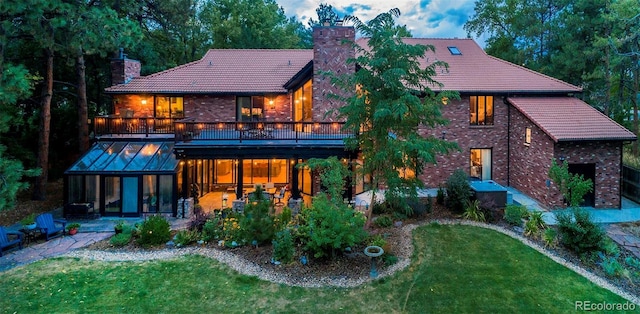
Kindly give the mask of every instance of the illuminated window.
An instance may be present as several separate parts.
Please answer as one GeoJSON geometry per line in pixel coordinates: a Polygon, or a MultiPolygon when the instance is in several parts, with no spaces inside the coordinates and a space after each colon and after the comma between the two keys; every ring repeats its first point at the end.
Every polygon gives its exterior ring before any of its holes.
{"type": "Polygon", "coordinates": [[[493,112],[493,96],[470,96],[470,125],[494,125],[493,112]]]}
{"type": "Polygon", "coordinates": [[[524,143],[527,147],[528,146],[531,144],[531,128],[526,127],[528,128],[525,129],[525,139],[524,143]]]}
{"type": "Polygon", "coordinates": [[[157,118],[184,118],[184,114],[183,97],[156,96],[155,110],[157,118]]]}

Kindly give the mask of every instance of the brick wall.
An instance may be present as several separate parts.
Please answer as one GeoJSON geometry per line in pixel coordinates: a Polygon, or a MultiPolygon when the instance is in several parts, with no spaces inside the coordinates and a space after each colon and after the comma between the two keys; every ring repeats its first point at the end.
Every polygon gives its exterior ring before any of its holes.
{"type": "Polygon", "coordinates": [[[511,121],[510,144],[511,149],[510,164],[511,171],[509,184],[516,189],[523,192],[532,197],[545,206],[550,207],[561,206],[562,198],[558,193],[556,187],[547,187],[548,173],[552,160],[554,157],[554,141],[543,131],[516,109],[511,107],[511,121]],[[531,142],[529,146],[524,145],[526,128],[531,128],[531,142]]]}
{"type": "Polygon", "coordinates": [[[595,164],[595,180],[594,184],[595,192],[595,208],[620,208],[621,204],[621,189],[620,185],[621,179],[621,166],[622,142],[601,141],[595,142],[563,142],[556,144],[554,152],[557,158],[561,156],[565,157],[569,164],[595,164]]]}
{"type": "Polygon", "coordinates": [[[127,82],[133,78],[140,76],[141,67],[141,63],[137,60],[129,59],[125,57],[120,58],[111,60],[111,79],[112,85],[122,84],[127,82]]]}
{"type": "Polygon", "coordinates": [[[420,131],[423,136],[432,136],[442,138],[442,132],[446,131],[445,139],[449,141],[456,141],[461,151],[454,151],[447,155],[437,157],[437,165],[429,165],[419,177],[427,187],[437,187],[445,184],[455,169],[463,169],[468,175],[470,171],[470,148],[485,149],[492,149],[492,179],[500,184],[505,185],[507,180],[507,161],[508,157],[507,146],[508,130],[507,108],[501,97],[494,97],[494,126],[469,126],[469,96],[462,95],[460,100],[453,100],[443,106],[442,111],[444,117],[449,120],[449,125],[432,129],[424,129],[420,131]]]}
{"type": "MultiPolygon", "coordinates": [[[[192,118],[199,122],[227,122],[236,120],[236,98],[232,95],[185,95],[183,99],[185,117],[192,118]]],[[[154,113],[154,99],[153,95],[113,95],[114,109],[112,113],[119,114],[125,109],[134,110],[134,117],[153,117],[154,113]]],[[[282,95],[271,95],[265,97],[265,117],[270,121],[292,121],[292,116],[289,93],[282,95]],[[269,99],[273,99],[273,105],[269,104],[269,99]]]]}
{"type": "Polygon", "coordinates": [[[346,41],[355,41],[355,31],[353,27],[339,26],[331,26],[327,27],[314,27],[313,31],[314,53],[313,102],[313,121],[336,121],[331,117],[325,117],[324,115],[331,110],[339,108],[343,104],[335,99],[328,98],[329,94],[344,94],[341,90],[331,83],[330,78],[320,74],[323,72],[331,72],[337,75],[347,73],[351,73],[355,71],[355,65],[347,65],[346,60],[354,55],[354,51],[346,41]]]}

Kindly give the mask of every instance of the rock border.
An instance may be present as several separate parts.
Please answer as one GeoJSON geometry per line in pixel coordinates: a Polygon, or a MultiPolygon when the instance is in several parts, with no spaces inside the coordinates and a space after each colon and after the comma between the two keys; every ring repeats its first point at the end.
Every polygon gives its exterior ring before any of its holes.
{"type": "Polygon", "coordinates": [[[398,256],[398,262],[393,265],[382,270],[375,280],[367,276],[356,278],[336,278],[330,277],[308,278],[292,278],[270,269],[266,269],[255,263],[251,262],[228,251],[205,247],[194,247],[167,249],[157,251],[135,252],[114,252],[94,250],[76,250],[66,253],[60,256],[79,258],[100,261],[130,261],[139,262],[163,259],[171,259],[187,255],[202,255],[216,260],[244,275],[255,276],[259,279],[290,286],[309,288],[319,288],[328,286],[346,288],[353,288],[391,275],[408,267],[410,263],[410,256],[414,250],[412,232],[419,227],[435,223],[445,225],[465,225],[489,229],[501,233],[519,241],[584,277],[593,283],[614,293],[640,306],[640,298],[620,289],[603,278],[590,272],[582,267],[566,260],[527,238],[513,231],[500,226],[465,220],[435,219],[415,224],[407,224],[401,228],[404,235],[395,251],[398,256]]]}

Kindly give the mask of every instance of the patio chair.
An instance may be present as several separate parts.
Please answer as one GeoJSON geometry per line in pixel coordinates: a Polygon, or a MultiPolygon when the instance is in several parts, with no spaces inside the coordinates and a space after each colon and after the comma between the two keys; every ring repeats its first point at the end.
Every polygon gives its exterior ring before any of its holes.
{"type": "Polygon", "coordinates": [[[8,231],[3,227],[0,226],[0,258],[2,255],[2,250],[9,247],[17,245],[19,249],[22,249],[23,245],[23,234],[19,232],[8,231]],[[15,239],[10,239],[8,235],[17,236],[17,238],[13,237],[11,237],[15,239]]]}
{"type": "Polygon", "coordinates": [[[283,205],[284,203],[284,199],[286,191],[286,187],[283,187],[280,191],[280,192],[281,193],[274,195],[274,200],[278,199],[277,200],[276,205],[283,205]]]}
{"type": "Polygon", "coordinates": [[[37,228],[39,228],[41,233],[44,234],[47,241],[51,238],[60,235],[64,235],[65,231],[66,224],[66,220],[53,219],[52,214],[48,213],[43,213],[36,217],[37,228]],[[55,226],[60,223],[61,227],[55,226]],[[59,234],[57,233],[62,232],[59,234]]]}

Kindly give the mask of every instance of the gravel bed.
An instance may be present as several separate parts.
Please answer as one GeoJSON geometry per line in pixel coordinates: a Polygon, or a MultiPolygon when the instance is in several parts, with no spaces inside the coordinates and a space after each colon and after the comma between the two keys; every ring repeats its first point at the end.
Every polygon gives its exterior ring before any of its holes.
{"type": "MultiPolygon", "coordinates": [[[[367,275],[351,278],[340,276],[306,276],[301,278],[297,276],[293,276],[270,266],[265,266],[249,261],[232,251],[210,247],[187,247],[156,250],[130,252],[122,251],[92,250],[85,249],[70,251],[62,256],[74,257],[100,261],[144,261],[176,258],[181,256],[195,254],[212,258],[243,274],[257,277],[264,280],[291,286],[306,287],[310,288],[331,286],[336,287],[355,287],[374,280],[367,275]]],[[[554,252],[547,249],[520,234],[501,226],[464,220],[436,219],[415,224],[407,224],[403,226],[394,246],[394,253],[398,258],[398,262],[393,265],[380,270],[378,278],[382,278],[404,269],[410,264],[410,257],[413,251],[412,236],[412,231],[418,227],[426,224],[433,223],[452,225],[469,225],[494,230],[517,240],[581,275],[597,285],[609,290],[634,303],[640,305],[640,298],[626,292],[612,284],[603,278],[565,259],[554,252]]]]}

